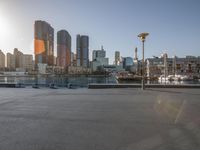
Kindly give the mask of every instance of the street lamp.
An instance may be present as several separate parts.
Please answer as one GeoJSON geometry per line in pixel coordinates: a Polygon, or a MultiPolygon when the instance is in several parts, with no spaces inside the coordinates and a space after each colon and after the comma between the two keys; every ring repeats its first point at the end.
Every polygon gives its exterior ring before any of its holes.
{"type": "Polygon", "coordinates": [[[143,69],[145,69],[144,65],[145,67],[144,60],[144,44],[146,37],[147,36],[150,34],[145,32],[138,35],[138,36],[142,42],[142,84],[141,82],[142,86],[142,90],[146,89],[145,88],[145,83],[144,74],[145,70],[143,69]]]}

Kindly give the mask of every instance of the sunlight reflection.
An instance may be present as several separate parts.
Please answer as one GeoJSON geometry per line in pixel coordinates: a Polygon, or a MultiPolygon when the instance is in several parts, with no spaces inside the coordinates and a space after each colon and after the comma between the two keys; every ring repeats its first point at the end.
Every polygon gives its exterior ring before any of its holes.
{"type": "Polygon", "coordinates": [[[159,115],[163,118],[172,121],[176,124],[180,119],[183,112],[184,107],[186,102],[185,100],[176,100],[173,98],[169,96],[166,96],[158,95],[156,99],[156,104],[155,102],[154,108],[158,114],[159,115]]]}

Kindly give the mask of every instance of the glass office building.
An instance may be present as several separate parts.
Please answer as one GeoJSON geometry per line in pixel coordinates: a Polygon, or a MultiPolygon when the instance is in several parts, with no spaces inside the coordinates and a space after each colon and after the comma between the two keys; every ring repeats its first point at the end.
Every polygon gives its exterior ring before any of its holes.
{"type": "Polygon", "coordinates": [[[79,35],[77,35],[76,45],[77,47],[76,46],[77,50],[76,48],[77,54],[77,66],[88,67],[89,67],[89,37],[84,35],[83,36],[79,35]]]}
{"type": "Polygon", "coordinates": [[[39,21],[35,21],[34,28],[34,46],[35,62],[36,66],[39,62],[40,63],[46,64],[50,66],[54,65],[54,30],[49,23],[48,23],[44,21],[38,20],[39,21]]]}
{"type": "Polygon", "coordinates": [[[65,30],[61,30],[57,32],[57,65],[59,66],[66,67],[71,65],[71,37],[69,33],[65,30]]]}

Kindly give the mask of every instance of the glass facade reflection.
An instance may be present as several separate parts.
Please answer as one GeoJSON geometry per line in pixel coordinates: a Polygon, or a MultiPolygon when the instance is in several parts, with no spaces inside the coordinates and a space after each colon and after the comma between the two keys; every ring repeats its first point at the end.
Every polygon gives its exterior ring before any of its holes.
{"type": "Polygon", "coordinates": [[[34,46],[35,62],[36,66],[38,63],[44,63],[49,65],[53,65],[54,63],[54,29],[48,23],[44,21],[38,20],[39,21],[35,21],[34,28],[34,46]]]}
{"type": "Polygon", "coordinates": [[[77,50],[76,48],[77,54],[77,66],[88,67],[89,67],[89,37],[84,35],[83,36],[79,35],[77,35],[77,41],[76,39],[77,45],[77,50]]]}
{"type": "Polygon", "coordinates": [[[70,66],[71,62],[71,37],[69,33],[65,30],[62,30],[57,32],[57,65],[60,66],[64,67],[69,66],[70,66]]]}

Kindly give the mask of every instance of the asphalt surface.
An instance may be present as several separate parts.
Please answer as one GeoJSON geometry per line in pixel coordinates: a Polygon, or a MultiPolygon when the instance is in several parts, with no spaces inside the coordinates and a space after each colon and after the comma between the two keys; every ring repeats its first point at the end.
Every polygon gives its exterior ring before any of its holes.
{"type": "Polygon", "coordinates": [[[0,150],[200,150],[200,89],[149,89],[142,91],[139,89],[65,89],[38,89],[26,88],[22,89],[8,88],[0,88],[0,150]]]}

